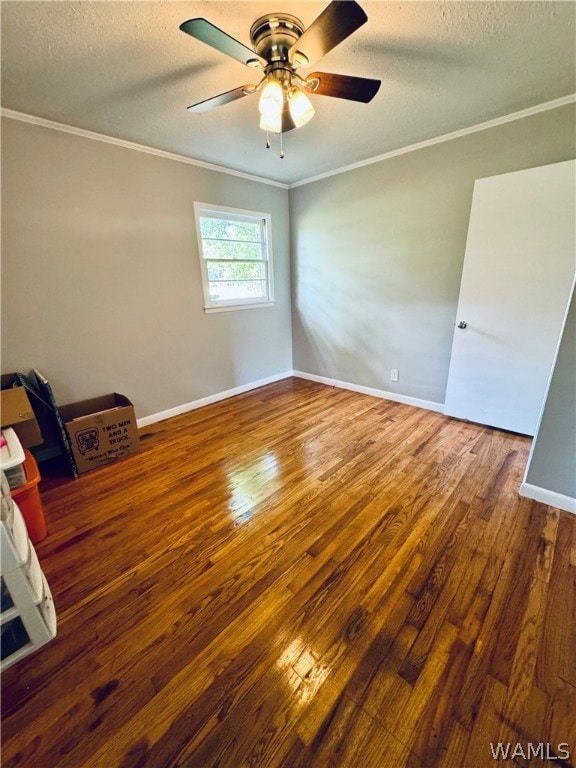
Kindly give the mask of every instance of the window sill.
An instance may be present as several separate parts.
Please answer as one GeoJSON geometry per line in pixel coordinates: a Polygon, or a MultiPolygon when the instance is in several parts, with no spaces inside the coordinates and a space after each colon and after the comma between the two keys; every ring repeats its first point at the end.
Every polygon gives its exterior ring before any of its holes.
{"type": "Polygon", "coordinates": [[[243,304],[231,305],[216,307],[204,307],[204,312],[208,314],[232,311],[255,309],[260,309],[258,308],[275,306],[277,302],[275,301],[267,301],[265,302],[261,302],[249,304],[243,304]]]}

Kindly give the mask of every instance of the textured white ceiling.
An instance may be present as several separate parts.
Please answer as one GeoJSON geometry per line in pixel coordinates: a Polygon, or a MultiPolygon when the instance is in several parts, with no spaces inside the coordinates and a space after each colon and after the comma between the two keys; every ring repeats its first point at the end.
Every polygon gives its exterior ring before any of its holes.
{"type": "Polygon", "coordinates": [[[575,2],[515,2],[387,2],[360,0],[369,22],[316,63],[314,69],[383,79],[382,87],[369,105],[315,96],[316,116],[309,124],[284,136],[285,159],[279,159],[276,140],[271,150],[265,150],[265,134],[257,127],[257,96],[247,97],[204,114],[188,113],[188,105],[255,80],[253,71],[178,30],[181,22],[193,17],[204,17],[248,46],[251,22],[267,12],[283,11],[296,15],[308,26],[328,3],[275,0],[256,2],[125,2],[6,0],[2,3],[2,107],[279,181],[290,183],[574,93],[575,86],[575,2]]]}

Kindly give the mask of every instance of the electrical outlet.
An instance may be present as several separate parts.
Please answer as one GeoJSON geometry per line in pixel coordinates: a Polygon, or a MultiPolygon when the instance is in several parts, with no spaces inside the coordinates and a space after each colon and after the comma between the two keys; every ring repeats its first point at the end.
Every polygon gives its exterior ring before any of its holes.
{"type": "Polygon", "coordinates": [[[391,381],[396,382],[400,381],[399,380],[399,370],[397,369],[391,369],[390,373],[390,377],[391,381]]]}

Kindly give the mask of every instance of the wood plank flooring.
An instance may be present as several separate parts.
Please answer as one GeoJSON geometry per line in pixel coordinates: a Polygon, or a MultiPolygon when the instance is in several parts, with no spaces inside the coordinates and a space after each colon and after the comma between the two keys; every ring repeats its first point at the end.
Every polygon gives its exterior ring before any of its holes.
{"type": "Polygon", "coordinates": [[[481,768],[495,764],[492,750],[508,744],[508,764],[576,766],[576,517],[517,496],[531,442],[526,438],[447,418],[442,415],[298,379],[289,379],[143,429],[141,454],[71,481],[43,481],[43,498],[50,536],[36,548],[53,593],[59,620],[57,640],[3,674],[3,768],[357,768],[481,768]]]}

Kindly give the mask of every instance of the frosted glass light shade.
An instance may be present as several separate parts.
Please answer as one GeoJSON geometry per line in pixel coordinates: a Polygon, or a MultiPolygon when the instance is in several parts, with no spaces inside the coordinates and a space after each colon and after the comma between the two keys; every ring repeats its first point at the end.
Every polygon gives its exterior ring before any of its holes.
{"type": "Polygon", "coordinates": [[[260,120],[259,127],[264,130],[274,133],[281,133],[282,127],[282,117],[281,112],[279,115],[271,117],[261,115],[260,120]]]}
{"type": "Polygon", "coordinates": [[[280,118],[283,109],[284,93],[281,84],[276,80],[270,79],[263,88],[260,96],[259,105],[259,111],[263,118],[280,118]]]}
{"type": "Polygon", "coordinates": [[[298,88],[294,87],[289,93],[288,100],[290,114],[294,123],[297,128],[304,125],[314,116],[315,112],[314,108],[311,102],[304,92],[298,88]]]}

